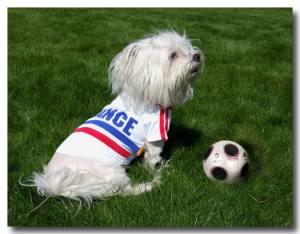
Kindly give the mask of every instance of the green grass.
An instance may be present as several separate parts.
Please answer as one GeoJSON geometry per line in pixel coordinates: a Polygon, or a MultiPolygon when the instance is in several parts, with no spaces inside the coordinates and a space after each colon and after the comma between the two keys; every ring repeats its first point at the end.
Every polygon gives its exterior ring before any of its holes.
{"type": "MultiPolygon", "coordinates": [[[[292,117],[293,82],[292,77],[293,18],[291,9],[194,9],[9,9],[8,14],[8,72],[8,173],[9,183],[8,226],[78,226],[127,227],[293,227],[293,172],[292,117]],[[174,108],[169,140],[164,153],[172,157],[171,167],[164,171],[162,185],[148,193],[131,197],[115,197],[93,203],[89,209],[85,206],[77,213],[78,203],[59,198],[48,199],[40,208],[33,211],[44,199],[32,188],[19,186],[19,177],[28,178],[33,171],[39,171],[50,159],[57,146],[81,123],[95,114],[114,98],[107,85],[107,68],[112,58],[127,44],[159,29],[174,29],[180,32],[186,31],[187,35],[194,39],[193,44],[201,48],[206,58],[204,73],[196,82],[196,91],[193,100],[178,108],[174,108]],[[250,174],[247,181],[238,185],[224,186],[213,183],[206,178],[202,167],[201,156],[211,144],[222,139],[230,139],[241,143],[249,153],[251,158],[250,174]]],[[[136,162],[129,173],[135,181],[145,181],[151,179],[151,175],[136,162]]]]}

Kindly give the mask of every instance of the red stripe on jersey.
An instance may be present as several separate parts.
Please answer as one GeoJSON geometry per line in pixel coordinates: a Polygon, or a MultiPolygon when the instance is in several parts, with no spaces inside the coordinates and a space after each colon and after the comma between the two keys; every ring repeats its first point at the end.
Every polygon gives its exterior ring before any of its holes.
{"type": "Polygon", "coordinates": [[[165,141],[167,139],[166,134],[165,123],[166,123],[165,119],[166,121],[165,117],[166,117],[165,111],[162,107],[160,110],[160,132],[162,140],[165,141]]]}
{"type": "Polygon", "coordinates": [[[168,127],[169,125],[168,121],[169,115],[169,108],[167,108],[165,114],[165,131],[167,136],[168,127]]]}
{"type": "Polygon", "coordinates": [[[128,158],[131,154],[130,152],[123,148],[114,141],[105,135],[91,128],[87,127],[81,127],[83,128],[79,128],[75,129],[75,132],[83,132],[92,136],[102,142],[113,150],[120,155],[126,158],[128,158]]]}

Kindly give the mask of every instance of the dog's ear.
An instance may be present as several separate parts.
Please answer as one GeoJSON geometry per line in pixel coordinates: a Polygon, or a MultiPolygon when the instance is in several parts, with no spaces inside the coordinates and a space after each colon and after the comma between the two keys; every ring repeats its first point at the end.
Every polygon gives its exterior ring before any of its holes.
{"type": "Polygon", "coordinates": [[[121,92],[125,83],[129,81],[126,80],[131,76],[129,75],[132,71],[135,65],[138,54],[141,49],[141,46],[137,43],[131,43],[126,47],[118,54],[114,57],[109,67],[109,82],[112,88],[113,93],[118,94],[121,92]]]}
{"type": "Polygon", "coordinates": [[[138,50],[138,45],[133,45],[129,50],[129,55],[127,56],[135,58],[137,56],[138,50]]]}

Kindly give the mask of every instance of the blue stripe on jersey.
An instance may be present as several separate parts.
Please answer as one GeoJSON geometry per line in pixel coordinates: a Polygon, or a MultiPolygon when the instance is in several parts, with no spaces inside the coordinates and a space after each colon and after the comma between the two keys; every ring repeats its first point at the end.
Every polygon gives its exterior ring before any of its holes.
{"type": "Polygon", "coordinates": [[[139,147],[126,136],[118,130],[112,126],[108,124],[107,123],[100,120],[89,120],[83,123],[86,124],[93,124],[98,126],[104,129],[110,133],[126,145],[135,153],[138,152],[139,148],[139,147]]]}

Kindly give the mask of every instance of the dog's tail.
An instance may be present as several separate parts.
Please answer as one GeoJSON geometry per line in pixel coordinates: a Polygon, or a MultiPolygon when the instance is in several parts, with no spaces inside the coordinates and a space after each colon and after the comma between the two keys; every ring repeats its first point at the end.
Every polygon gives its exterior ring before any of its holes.
{"type": "Polygon", "coordinates": [[[33,180],[39,194],[45,196],[63,196],[71,199],[78,200],[82,199],[89,203],[91,202],[93,197],[99,198],[103,198],[114,195],[119,190],[118,186],[124,179],[122,176],[118,177],[118,173],[116,173],[113,184],[109,178],[105,179],[106,175],[100,175],[99,172],[95,173],[94,171],[84,170],[75,171],[67,167],[63,167],[63,168],[50,174],[42,173],[33,173],[33,180]]]}
{"type": "Polygon", "coordinates": [[[160,183],[160,174],[159,169],[155,174],[154,178],[151,182],[141,183],[136,185],[132,184],[129,178],[121,173],[114,173],[114,179],[109,178],[105,179],[105,175],[100,175],[98,170],[97,174],[93,171],[83,170],[75,171],[66,167],[64,167],[50,174],[45,173],[46,169],[44,169],[44,173],[33,173],[33,179],[27,181],[27,183],[20,183],[21,185],[37,187],[37,190],[40,195],[49,197],[62,196],[79,201],[82,199],[89,204],[91,203],[93,198],[102,199],[115,195],[127,196],[132,195],[137,195],[151,190],[160,183]]]}

